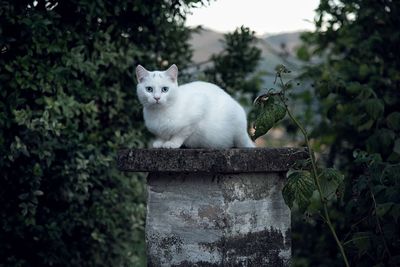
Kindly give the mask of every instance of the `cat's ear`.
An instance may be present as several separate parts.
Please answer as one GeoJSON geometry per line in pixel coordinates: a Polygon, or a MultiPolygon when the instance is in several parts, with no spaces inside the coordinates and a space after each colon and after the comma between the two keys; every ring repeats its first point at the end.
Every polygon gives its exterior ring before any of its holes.
{"type": "Polygon", "coordinates": [[[174,64],[168,68],[169,69],[165,71],[166,75],[171,78],[172,81],[175,82],[177,81],[178,71],[178,69],[176,65],[174,64]]]}
{"type": "Polygon", "coordinates": [[[136,68],[136,75],[138,82],[142,82],[144,78],[148,76],[149,74],[149,73],[143,66],[139,65],[136,68]]]}

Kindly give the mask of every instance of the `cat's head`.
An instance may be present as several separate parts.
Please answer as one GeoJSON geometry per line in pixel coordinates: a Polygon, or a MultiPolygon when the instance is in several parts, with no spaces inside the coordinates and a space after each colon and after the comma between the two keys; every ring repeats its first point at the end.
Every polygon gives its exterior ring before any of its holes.
{"type": "Polygon", "coordinates": [[[178,70],[177,66],[174,64],[165,71],[149,71],[140,65],[136,66],[136,76],[138,81],[137,90],[138,97],[143,106],[148,107],[158,107],[165,106],[172,102],[175,98],[178,85],[177,80],[178,70]]]}

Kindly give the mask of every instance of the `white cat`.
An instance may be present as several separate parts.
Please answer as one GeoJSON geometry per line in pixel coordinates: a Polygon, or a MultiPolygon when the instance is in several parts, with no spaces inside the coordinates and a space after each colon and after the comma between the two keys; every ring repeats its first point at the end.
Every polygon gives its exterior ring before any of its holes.
{"type": "Polygon", "coordinates": [[[243,147],[255,147],[247,133],[247,123],[245,111],[237,102],[224,91],[214,84],[203,82],[194,82],[178,86],[177,80],[178,72],[177,65],[172,65],[167,71],[148,71],[139,64],[136,69],[136,74],[138,82],[137,89],[138,98],[145,108],[143,110],[145,125],[157,138],[152,145],[156,148],[178,148],[183,145],[192,148],[220,148],[243,147]]]}

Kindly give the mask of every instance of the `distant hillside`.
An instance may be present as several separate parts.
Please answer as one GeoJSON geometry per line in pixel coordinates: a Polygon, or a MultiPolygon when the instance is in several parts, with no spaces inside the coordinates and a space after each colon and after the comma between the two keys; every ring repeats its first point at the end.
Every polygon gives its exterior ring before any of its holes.
{"type": "Polygon", "coordinates": [[[287,49],[293,54],[297,51],[295,51],[297,47],[299,47],[301,43],[300,36],[302,32],[291,32],[289,33],[284,33],[272,35],[266,35],[262,38],[265,40],[269,43],[275,48],[277,49],[281,49],[281,44],[285,44],[287,49]]]}
{"type": "Polygon", "coordinates": [[[190,38],[190,43],[194,51],[193,57],[193,61],[196,63],[204,62],[208,60],[212,54],[220,52],[223,48],[220,40],[223,40],[223,34],[208,29],[204,29],[197,33],[193,34],[191,40],[190,38]]]}
{"type": "MultiPolygon", "coordinates": [[[[264,77],[266,88],[270,88],[274,78],[275,67],[279,64],[283,64],[293,71],[296,71],[301,63],[295,56],[295,50],[301,43],[300,36],[301,32],[292,32],[266,36],[258,39],[257,46],[262,52],[262,58],[258,69],[270,73],[264,77]],[[282,45],[283,42],[284,48],[282,45]]],[[[193,60],[196,64],[207,62],[213,53],[221,52],[223,48],[221,40],[224,38],[223,33],[219,33],[209,29],[205,29],[193,34],[190,43],[194,51],[193,60]]]]}
{"type": "MultiPolygon", "coordinates": [[[[297,61],[294,57],[296,48],[301,44],[300,36],[301,32],[294,32],[292,33],[285,33],[267,36],[258,39],[257,45],[262,51],[262,62],[259,67],[272,71],[277,64],[284,64],[282,55],[286,55],[286,60],[297,62],[297,61]],[[282,49],[282,44],[285,45],[286,50],[282,49]]],[[[201,63],[209,60],[212,54],[217,53],[223,50],[222,42],[223,38],[223,33],[216,32],[209,29],[205,29],[194,34],[190,40],[190,43],[194,51],[193,60],[196,63],[201,63]]]]}

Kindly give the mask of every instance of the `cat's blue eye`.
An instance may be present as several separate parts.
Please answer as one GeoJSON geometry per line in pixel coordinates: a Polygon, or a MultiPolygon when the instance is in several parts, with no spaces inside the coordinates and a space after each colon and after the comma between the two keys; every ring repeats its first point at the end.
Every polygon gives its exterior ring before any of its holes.
{"type": "Polygon", "coordinates": [[[168,92],[169,88],[167,87],[162,87],[162,92],[165,92],[163,93],[168,92]]]}
{"type": "Polygon", "coordinates": [[[146,86],[146,91],[149,92],[153,92],[153,87],[148,86],[147,88],[146,86]]]}

